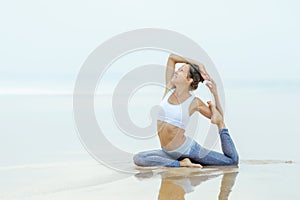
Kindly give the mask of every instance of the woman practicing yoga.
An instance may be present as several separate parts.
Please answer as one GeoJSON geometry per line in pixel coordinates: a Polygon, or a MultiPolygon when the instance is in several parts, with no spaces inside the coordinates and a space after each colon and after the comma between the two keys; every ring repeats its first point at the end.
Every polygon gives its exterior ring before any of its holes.
{"type": "Polygon", "coordinates": [[[157,125],[159,140],[160,138],[161,149],[156,150],[144,151],[134,155],[133,159],[135,164],[139,166],[154,166],[177,167],[201,167],[207,165],[238,165],[238,155],[233,142],[225,125],[223,117],[223,112],[219,100],[216,83],[207,73],[203,64],[197,62],[174,54],[170,54],[166,68],[166,87],[162,102],[160,104],[160,109],[158,113],[157,125]],[[191,115],[197,111],[218,126],[223,154],[213,151],[204,148],[191,138],[185,135],[185,129],[191,115]],[[199,98],[189,92],[197,89],[199,82],[203,83],[205,79],[208,81],[206,85],[215,98],[216,106],[209,101],[207,105],[199,98]],[[176,72],[175,70],[175,63],[185,63],[176,72]]]}

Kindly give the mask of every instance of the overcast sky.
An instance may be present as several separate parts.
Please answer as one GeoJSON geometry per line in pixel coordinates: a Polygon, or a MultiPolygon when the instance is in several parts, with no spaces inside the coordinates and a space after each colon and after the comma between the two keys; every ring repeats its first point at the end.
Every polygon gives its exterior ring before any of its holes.
{"type": "Polygon", "coordinates": [[[2,1],[0,8],[0,22],[1,26],[0,49],[1,56],[0,63],[0,93],[8,93],[32,91],[39,91],[72,92],[75,80],[81,66],[90,53],[103,42],[112,37],[123,32],[141,28],[160,28],[172,30],[185,35],[196,42],[204,49],[214,62],[224,82],[230,87],[241,85],[251,85],[254,81],[253,87],[272,86],[291,87],[299,88],[300,84],[300,58],[299,54],[300,50],[299,1],[268,0],[234,1],[203,1],[195,0],[185,1],[173,0],[153,1],[137,0],[120,0],[98,1],[94,0],[80,1],[37,0],[19,1],[2,1]]]}

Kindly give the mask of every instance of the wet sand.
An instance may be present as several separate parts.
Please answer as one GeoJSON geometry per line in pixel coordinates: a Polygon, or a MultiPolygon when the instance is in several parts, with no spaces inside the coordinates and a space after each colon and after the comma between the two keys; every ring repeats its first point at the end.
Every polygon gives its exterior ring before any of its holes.
{"type": "Polygon", "coordinates": [[[93,160],[88,159],[83,161],[49,163],[1,167],[0,172],[1,180],[0,199],[26,199],[30,200],[41,199],[53,199],[57,200],[74,199],[74,200],[81,199],[97,200],[102,199],[169,199],[270,199],[274,200],[281,199],[300,199],[300,194],[298,187],[300,165],[296,162],[277,160],[242,160],[238,167],[204,167],[203,169],[193,168],[172,168],[154,167],[146,168],[136,167],[128,163],[122,163],[137,170],[135,174],[122,173],[112,170],[104,166],[93,160]]]}

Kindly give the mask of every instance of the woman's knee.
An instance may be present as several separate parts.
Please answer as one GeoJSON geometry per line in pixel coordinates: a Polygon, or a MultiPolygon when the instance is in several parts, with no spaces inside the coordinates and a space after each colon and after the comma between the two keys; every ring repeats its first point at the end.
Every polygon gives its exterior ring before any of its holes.
{"type": "Polygon", "coordinates": [[[234,164],[237,165],[238,165],[239,161],[239,156],[237,155],[234,160],[234,164]]]}
{"type": "Polygon", "coordinates": [[[142,153],[138,153],[134,155],[133,158],[134,164],[141,166],[143,165],[143,159],[144,155],[143,157],[142,153]]]}
{"type": "Polygon", "coordinates": [[[238,165],[239,161],[239,156],[237,155],[232,158],[232,163],[231,161],[230,165],[238,165]]]}

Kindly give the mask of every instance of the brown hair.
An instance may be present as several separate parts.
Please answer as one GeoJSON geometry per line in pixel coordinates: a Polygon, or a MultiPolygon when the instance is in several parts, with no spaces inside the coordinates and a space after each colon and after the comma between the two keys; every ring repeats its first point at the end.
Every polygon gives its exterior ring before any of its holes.
{"type": "Polygon", "coordinates": [[[190,90],[196,90],[198,87],[199,82],[203,83],[204,79],[199,71],[199,66],[195,64],[189,63],[186,64],[190,65],[189,75],[188,76],[193,79],[193,81],[190,86],[190,90]]]}

